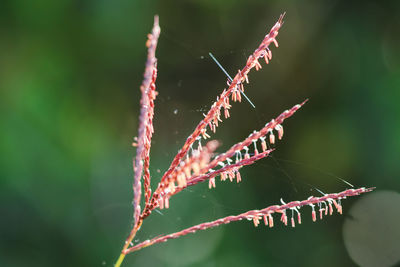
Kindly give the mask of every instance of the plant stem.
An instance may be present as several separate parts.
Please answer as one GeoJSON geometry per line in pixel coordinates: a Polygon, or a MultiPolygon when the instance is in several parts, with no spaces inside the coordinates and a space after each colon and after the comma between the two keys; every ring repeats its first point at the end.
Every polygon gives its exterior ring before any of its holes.
{"type": "Polygon", "coordinates": [[[121,267],[120,266],[124,259],[126,255],[127,254],[121,253],[115,265],[113,266],[117,267],[121,267]]]}
{"type": "Polygon", "coordinates": [[[130,234],[126,240],[124,246],[114,267],[120,267],[127,253],[126,253],[129,247],[137,232],[140,228],[143,221],[144,220],[140,219],[136,226],[133,228],[130,234]]]}

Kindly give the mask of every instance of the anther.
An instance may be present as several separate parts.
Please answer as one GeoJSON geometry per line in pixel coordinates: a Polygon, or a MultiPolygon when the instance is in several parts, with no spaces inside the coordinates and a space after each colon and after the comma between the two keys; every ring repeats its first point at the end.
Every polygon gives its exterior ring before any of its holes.
{"type": "Polygon", "coordinates": [[[238,184],[241,180],[241,176],[239,172],[240,171],[236,171],[236,179],[238,184]]]}
{"type": "Polygon", "coordinates": [[[269,227],[272,228],[274,224],[273,223],[273,216],[272,218],[271,214],[268,214],[269,223],[269,227]]]}
{"type": "Polygon", "coordinates": [[[214,178],[210,178],[209,181],[209,189],[214,188],[216,187],[215,182],[215,178],[213,177],[214,178]]]}
{"type": "Polygon", "coordinates": [[[257,155],[258,155],[257,144],[257,140],[253,140],[254,150],[254,154],[257,155]]]}
{"type": "Polygon", "coordinates": [[[258,216],[253,216],[253,222],[255,227],[257,227],[259,223],[259,219],[258,216]]]}
{"type": "Polygon", "coordinates": [[[278,132],[278,136],[279,140],[281,140],[283,136],[283,129],[282,125],[278,124],[275,126],[275,130],[279,131],[278,132]]]}
{"type": "Polygon", "coordinates": [[[275,137],[273,132],[271,128],[269,131],[270,135],[269,136],[269,140],[270,144],[274,144],[275,142],[275,137]]]}
{"type": "Polygon", "coordinates": [[[271,41],[273,41],[276,47],[279,47],[277,40],[275,38],[271,41]]]}
{"type": "Polygon", "coordinates": [[[263,216],[263,220],[265,225],[268,226],[268,220],[267,215],[264,214],[263,216]]]}
{"type": "Polygon", "coordinates": [[[226,178],[226,174],[227,173],[223,172],[220,174],[221,180],[221,181],[225,181],[227,177],[226,178]]]}
{"type": "Polygon", "coordinates": [[[244,146],[243,149],[245,150],[245,154],[244,158],[246,159],[250,158],[250,155],[248,153],[249,150],[247,146],[244,146]]]}
{"type": "Polygon", "coordinates": [[[308,205],[312,207],[312,219],[315,223],[316,220],[315,204],[314,206],[314,204],[310,204],[308,205]]]}
{"type": "Polygon", "coordinates": [[[263,137],[260,137],[262,150],[264,153],[267,149],[267,145],[265,139],[267,138],[263,137]]]}

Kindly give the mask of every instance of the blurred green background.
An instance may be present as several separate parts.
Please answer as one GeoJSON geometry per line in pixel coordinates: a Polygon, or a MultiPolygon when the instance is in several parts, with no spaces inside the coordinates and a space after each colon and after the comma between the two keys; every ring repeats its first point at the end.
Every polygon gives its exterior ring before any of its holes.
{"type": "MultiPolygon", "coordinates": [[[[235,74],[283,12],[287,12],[285,23],[278,36],[279,48],[272,48],[273,61],[260,72],[250,72],[246,93],[256,106],[255,110],[246,102],[233,105],[230,119],[224,121],[213,138],[223,141],[222,152],[286,109],[309,98],[309,102],[284,124],[286,134],[271,157],[241,170],[243,183],[217,182],[216,190],[208,190],[207,184],[197,185],[171,199],[171,209],[153,213],[145,222],[135,242],[220,217],[275,204],[282,198],[286,201],[304,199],[311,195],[319,195],[315,188],[327,192],[339,192],[349,187],[339,177],[357,186],[375,186],[380,190],[400,191],[400,48],[400,1],[264,1],[260,0],[240,1],[209,0],[197,1],[165,1],[107,0],[89,1],[2,0],[0,4],[0,148],[0,266],[113,266],[132,224],[132,159],[136,151],[130,145],[136,133],[141,83],[146,55],[145,41],[156,13],[160,16],[161,35],[157,52],[159,70],[153,145],[151,153],[151,173],[154,187],[180,147],[226,84],[226,78],[207,54],[211,51],[231,75],[235,74]]],[[[303,224],[293,229],[278,224],[272,229],[261,226],[255,228],[251,222],[235,223],[154,246],[127,256],[123,266],[284,266],[352,266],[356,264],[349,255],[343,240],[342,227],[350,208],[359,198],[344,200],[344,216],[336,215],[312,224],[309,207],[303,209],[303,224]]],[[[383,221],[390,221],[390,213],[400,213],[395,202],[383,221]]]]}

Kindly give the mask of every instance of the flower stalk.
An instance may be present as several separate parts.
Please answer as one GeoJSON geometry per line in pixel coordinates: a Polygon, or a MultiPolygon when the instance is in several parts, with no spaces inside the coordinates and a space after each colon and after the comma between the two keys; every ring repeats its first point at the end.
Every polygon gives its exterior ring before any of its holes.
{"type": "Polygon", "coordinates": [[[196,185],[203,182],[207,182],[210,189],[216,187],[216,177],[220,176],[221,181],[229,180],[238,182],[242,180],[239,170],[244,167],[269,156],[274,150],[276,141],[282,139],[284,132],[282,124],[305,104],[307,100],[290,108],[268,123],[261,129],[252,133],[242,141],[235,144],[223,154],[214,154],[221,142],[214,140],[208,141],[203,147],[202,142],[209,138],[211,133],[215,133],[217,128],[222,121],[222,117],[230,117],[231,102],[241,102],[241,96],[244,92],[244,83],[249,83],[249,73],[254,68],[258,71],[263,67],[258,60],[263,59],[267,65],[272,58],[271,43],[278,47],[276,38],[283,24],[283,13],[252,54],[248,58],[245,65],[233,78],[229,78],[227,88],[223,90],[204,117],[195,128],[176,155],[168,169],[163,175],[153,193],[150,187],[150,151],[152,135],[154,131],[153,125],[154,109],[156,96],[157,60],[155,55],[160,31],[158,15],[154,17],[154,25],[146,43],[148,50],[143,82],[140,88],[141,93],[138,135],[133,145],[137,147],[133,165],[133,227],[125,242],[115,267],[120,267],[126,255],[149,246],[192,233],[225,224],[246,219],[252,221],[256,228],[262,222],[269,227],[274,227],[274,214],[279,213],[282,224],[294,226],[301,223],[301,214],[300,209],[304,206],[310,206],[312,220],[317,221],[317,215],[321,219],[328,214],[332,215],[334,208],[342,214],[341,200],[351,196],[355,196],[372,191],[375,188],[368,188],[348,189],[339,193],[325,194],[320,197],[310,197],[305,200],[286,203],[281,200],[282,205],[275,205],[259,210],[252,210],[233,216],[229,216],[209,222],[202,223],[168,235],[162,235],[134,245],[133,241],[143,222],[155,209],[169,208],[169,199],[187,187],[196,185]],[[141,199],[143,183],[144,200],[141,199]],[[142,210],[141,202],[145,202],[142,210]]]}

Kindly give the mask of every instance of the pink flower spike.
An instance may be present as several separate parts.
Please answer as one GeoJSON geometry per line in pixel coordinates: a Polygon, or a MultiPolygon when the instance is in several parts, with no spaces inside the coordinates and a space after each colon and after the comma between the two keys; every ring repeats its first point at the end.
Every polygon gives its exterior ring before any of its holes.
{"type": "MultiPolygon", "coordinates": [[[[174,233],[159,236],[150,240],[146,240],[129,248],[124,249],[122,253],[127,254],[155,244],[164,242],[168,240],[177,238],[198,231],[216,227],[225,224],[246,219],[251,220],[256,216],[258,221],[263,215],[268,216],[268,224],[271,228],[273,225],[273,220],[271,213],[294,208],[296,210],[301,207],[307,205],[311,206],[325,201],[355,196],[372,191],[375,188],[366,188],[362,187],[357,189],[350,189],[337,193],[328,194],[321,197],[311,197],[305,200],[299,201],[294,201],[281,205],[273,205],[261,210],[251,210],[241,214],[233,216],[229,216],[212,221],[199,224],[174,233]]],[[[315,210],[313,209],[313,213],[315,216],[315,210]]]]}
{"type": "Polygon", "coordinates": [[[230,116],[230,99],[234,102],[240,102],[244,93],[244,82],[248,82],[248,75],[253,68],[257,70],[262,68],[262,57],[268,65],[272,58],[271,45],[278,47],[277,35],[283,24],[283,13],[270,31],[265,36],[258,47],[247,59],[246,63],[233,78],[229,77],[227,83],[228,87],[218,96],[207,113],[203,113],[203,118],[188,137],[159,181],[158,185],[153,192],[150,182],[150,151],[152,136],[154,132],[153,120],[155,100],[158,93],[156,92],[157,62],[155,55],[160,29],[158,23],[158,16],[155,16],[153,29],[146,44],[148,48],[148,54],[143,82],[140,88],[141,94],[138,136],[135,141],[136,153],[133,164],[134,177],[133,182],[133,223],[132,228],[125,242],[115,267],[120,267],[127,254],[155,244],[178,238],[196,232],[243,220],[253,221],[254,226],[258,227],[262,219],[267,227],[273,227],[273,213],[281,213],[280,221],[288,227],[288,214],[290,219],[291,228],[296,226],[295,212],[297,212],[297,224],[301,224],[300,208],[309,205],[312,209],[312,221],[318,220],[316,212],[318,208],[320,220],[328,213],[332,214],[335,207],[340,215],[344,211],[340,200],[369,192],[375,189],[366,187],[348,189],[337,193],[324,194],[299,201],[293,201],[286,203],[281,199],[282,204],[269,206],[265,208],[251,210],[235,215],[218,218],[189,227],[173,233],[166,234],[160,233],[154,238],[138,242],[136,237],[143,224],[144,220],[156,209],[169,208],[169,199],[186,188],[208,180],[209,189],[216,187],[216,180],[220,174],[222,180],[229,179],[232,183],[235,178],[237,183],[241,181],[240,168],[251,165],[260,160],[268,157],[274,150],[276,139],[274,132],[276,131],[278,140],[282,139],[284,133],[283,126],[284,121],[292,116],[307,100],[288,109],[240,142],[236,142],[224,153],[215,153],[219,141],[209,141],[202,149],[201,141],[210,137],[209,133],[215,133],[221,122],[222,108],[226,119],[230,116]],[[260,139],[262,151],[258,150],[257,143],[260,139]],[[142,211],[141,203],[145,204],[142,211]]]}

